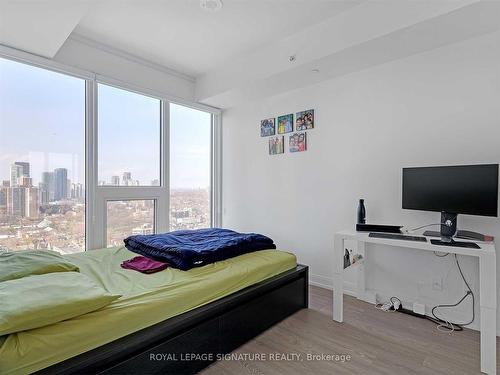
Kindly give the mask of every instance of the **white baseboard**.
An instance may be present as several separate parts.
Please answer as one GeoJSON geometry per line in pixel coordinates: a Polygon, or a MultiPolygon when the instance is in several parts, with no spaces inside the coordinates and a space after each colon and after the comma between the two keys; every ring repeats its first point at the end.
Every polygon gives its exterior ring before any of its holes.
{"type": "MultiPolygon", "coordinates": [[[[309,284],[331,290],[333,289],[333,279],[325,276],[310,274],[309,277],[309,284]]],[[[344,280],[344,294],[346,294],[354,297],[358,297],[357,294],[356,284],[344,280]]],[[[448,316],[451,321],[463,321],[465,317],[461,316],[451,316],[454,314],[448,315],[448,316]]],[[[467,327],[474,330],[479,330],[479,326],[477,321],[467,327]]],[[[497,336],[500,336],[500,327],[497,331],[497,336]]]]}
{"type": "MultiPolygon", "coordinates": [[[[333,278],[326,277],[319,275],[310,274],[309,284],[331,290],[333,289],[333,278]]],[[[356,284],[351,282],[344,281],[344,294],[351,295],[349,296],[357,297],[356,284]]]]}

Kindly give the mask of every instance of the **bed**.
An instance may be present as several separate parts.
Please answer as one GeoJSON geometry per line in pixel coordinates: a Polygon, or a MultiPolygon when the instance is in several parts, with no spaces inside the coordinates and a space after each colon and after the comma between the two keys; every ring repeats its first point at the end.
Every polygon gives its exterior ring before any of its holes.
{"type": "Polygon", "coordinates": [[[275,250],[258,251],[187,271],[170,268],[155,274],[147,275],[119,268],[119,263],[136,255],[122,247],[97,250],[66,256],[85,273],[110,292],[123,295],[120,299],[97,311],[44,327],[0,337],[0,374],[30,373],[38,371],[42,373],[194,373],[216,360],[220,354],[229,352],[292,313],[307,306],[307,267],[298,265],[293,254],[275,250]],[[153,355],[169,354],[159,359],[153,355]]]}

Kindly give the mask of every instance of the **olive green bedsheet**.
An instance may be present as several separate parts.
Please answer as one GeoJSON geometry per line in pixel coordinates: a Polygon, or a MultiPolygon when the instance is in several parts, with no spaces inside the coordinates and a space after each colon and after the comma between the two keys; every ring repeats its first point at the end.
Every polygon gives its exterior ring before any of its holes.
{"type": "Polygon", "coordinates": [[[84,253],[64,256],[70,261],[79,267],[81,272],[90,277],[112,294],[121,294],[122,297],[102,309],[51,325],[0,337],[0,373],[4,375],[11,374],[23,374],[33,372],[105,344],[134,332],[216,300],[256,283],[295,267],[297,262],[295,256],[289,253],[275,250],[265,250],[247,254],[198,268],[185,271],[170,268],[154,274],[144,274],[131,270],[121,268],[120,263],[137,255],[122,247],[88,251],[84,253]]]}

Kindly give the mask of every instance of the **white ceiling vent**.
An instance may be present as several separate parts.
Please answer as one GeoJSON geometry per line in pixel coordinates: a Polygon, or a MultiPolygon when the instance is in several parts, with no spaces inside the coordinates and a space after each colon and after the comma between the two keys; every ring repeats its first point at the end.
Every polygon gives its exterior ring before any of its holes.
{"type": "Polygon", "coordinates": [[[215,12],[219,11],[222,8],[223,4],[221,0],[200,0],[200,7],[204,10],[211,12],[215,12]]]}

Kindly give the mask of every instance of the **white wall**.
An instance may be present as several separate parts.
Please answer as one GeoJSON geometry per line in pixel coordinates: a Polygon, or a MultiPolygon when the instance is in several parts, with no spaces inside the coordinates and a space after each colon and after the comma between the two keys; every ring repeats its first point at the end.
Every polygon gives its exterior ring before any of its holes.
{"type": "MultiPolygon", "coordinates": [[[[333,232],[354,226],[358,198],[366,198],[368,221],[374,223],[390,223],[416,226],[439,221],[439,214],[401,209],[401,169],[405,166],[415,166],[484,163],[500,163],[500,33],[496,32],[328,81],[300,90],[233,108],[223,113],[223,223],[225,227],[268,234],[276,241],[279,249],[295,252],[300,263],[309,264],[312,281],[331,286],[333,232]],[[303,153],[268,156],[267,138],[260,138],[259,124],[262,119],[311,108],[315,108],[316,128],[308,132],[308,151],[303,153]]],[[[398,248],[369,248],[367,282],[382,297],[396,295],[408,302],[417,300],[431,306],[438,303],[456,302],[463,294],[464,288],[451,258],[438,258],[430,254],[414,252],[398,248]],[[431,289],[432,277],[444,278],[444,290],[440,292],[431,289]]],[[[491,234],[500,239],[500,219],[465,216],[459,218],[459,227],[491,234]]],[[[476,291],[478,284],[478,261],[461,257],[464,271],[476,291]]],[[[470,304],[464,303],[450,318],[467,320],[470,315],[470,304]]]]}

